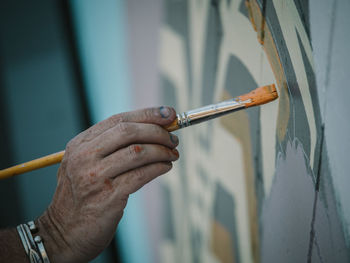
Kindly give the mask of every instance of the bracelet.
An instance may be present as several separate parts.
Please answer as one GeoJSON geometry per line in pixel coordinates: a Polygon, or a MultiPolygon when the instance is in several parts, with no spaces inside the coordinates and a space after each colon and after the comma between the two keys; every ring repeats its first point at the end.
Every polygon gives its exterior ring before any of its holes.
{"type": "Polygon", "coordinates": [[[32,233],[36,233],[38,229],[37,228],[34,222],[35,221],[31,221],[26,224],[21,224],[17,226],[17,230],[21,240],[26,253],[29,258],[31,263],[50,263],[49,259],[46,252],[45,248],[43,244],[42,239],[40,236],[35,236],[33,239],[32,233]]]}

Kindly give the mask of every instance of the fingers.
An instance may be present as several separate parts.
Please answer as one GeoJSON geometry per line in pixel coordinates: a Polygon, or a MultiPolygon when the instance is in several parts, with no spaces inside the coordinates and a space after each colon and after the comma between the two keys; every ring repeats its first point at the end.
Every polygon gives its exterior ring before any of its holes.
{"type": "Polygon", "coordinates": [[[168,132],[164,129],[157,125],[151,124],[122,122],[109,129],[99,136],[92,141],[92,148],[97,150],[98,154],[104,157],[116,151],[121,148],[131,144],[141,144],[145,143],[152,144],[157,144],[166,146],[169,148],[175,148],[178,144],[178,137],[168,132]]]}
{"type": "Polygon", "coordinates": [[[80,139],[77,143],[79,143],[92,140],[109,129],[113,127],[122,122],[146,123],[155,124],[162,126],[169,124],[176,118],[176,113],[173,108],[161,106],[161,107],[152,108],[148,108],[134,111],[117,114],[110,117],[96,124],[85,131],[81,134],[80,139]]]}
{"type": "Polygon", "coordinates": [[[103,171],[103,177],[114,178],[124,173],[152,163],[165,162],[171,162],[177,160],[179,157],[179,152],[175,149],[171,149],[162,145],[150,144],[134,144],[119,150],[101,160],[101,167],[105,167],[103,171]]]}
{"type": "Polygon", "coordinates": [[[152,180],[161,175],[171,170],[172,166],[172,162],[156,162],[158,163],[153,163],[130,171],[118,177],[113,182],[115,198],[119,198],[119,196],[126,196],[131,194],[137,191],[143,186],[152,180]]]}
{"type": "Polygon", "coordinates": [[[145,123],[150,123],[157,124],[162,126],[166,125],[170,123],[175,119],[176,115],[176,113],[174,109],[170,107],[166,107],[162,106],[161,107],[153,108],[149,108],[135,111],[123,113],[121,117],[125,120],[124,121],[140,123],[140,122],[145,123]]]}

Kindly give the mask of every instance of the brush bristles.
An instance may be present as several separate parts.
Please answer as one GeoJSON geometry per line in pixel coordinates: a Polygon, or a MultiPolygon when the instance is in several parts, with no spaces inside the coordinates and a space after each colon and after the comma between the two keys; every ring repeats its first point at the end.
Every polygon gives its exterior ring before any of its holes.
{"type": "Polygon", "coordinates": [[[246,107],[250,107],[264,104],[274,100],[278,98],[278,94],[274,84],[273,84],[265,86],[261,87],[260,87],[254,90],[249,93],[239,96],[239,97],[242,101],[250,99],[251,101],[250,103],[246,103],[246,107]]]}

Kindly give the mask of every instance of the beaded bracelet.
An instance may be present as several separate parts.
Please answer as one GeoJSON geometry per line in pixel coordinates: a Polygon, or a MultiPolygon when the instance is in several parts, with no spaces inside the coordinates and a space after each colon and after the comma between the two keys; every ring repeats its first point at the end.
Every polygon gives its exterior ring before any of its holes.
{"type": "Polygon", "coordinates": [[[33,239],[32,233],[36,233],[38,229],[37,228],[34,222],[35,221],[31,221],[26,224],[21,224],[17,226],[17,230],[23,245],[26,253],[29,258],[31,263],[50,263],[49,259],[46,252],[45,248],[43,244],[42,239],[40,236],[35,236],[33,239]]]}

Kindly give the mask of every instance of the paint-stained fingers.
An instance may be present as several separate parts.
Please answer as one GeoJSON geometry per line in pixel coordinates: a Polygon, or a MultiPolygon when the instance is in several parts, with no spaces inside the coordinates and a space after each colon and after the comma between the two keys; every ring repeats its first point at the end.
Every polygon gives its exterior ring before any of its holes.
{"type": "Polygon", "coordinates": [[[124,122],[149,123],[157,124],[161,126],[164,126],[171,123],[176,117],[176,113],[174,109],[170,107],[161,106],[161,107],[148,108],[134,111],[117,114],[110,117],[96,124],[83,132],[73,139],[72,144],[78,144],[92,140],[107,130],[115,126],[119,123],[124,122]]]}
{"type": "Polygon", "coordinates": [[[159,125],[143,123],[139,123],[121,122],[106,131],[94,139],[91,143],[91,148],[96,149],[99,156],[104,157],[128,145],[133,144],[158,144],[163,145],[170,148],[175,148],[178,144],[178,137],[168,132],[163,128],[159,125]]]}
{"type": "Polygon", "coordinates": [[[153,163],[147,165],[127,172],[121,175],[115,179],[112,183],[115,189],[113,198],[119,198],[119,196],[127,196],[137,191],[143,186],[152,180],[161,175],[166,173],[171,170],[172,166],[172,162],[159,162],[153,163]]]}
{"type": "Polygon", "coordinates": [[[162,145],[152,144],[132,144],[113,153],[107,156],[100,161],[101,167],[105,167],[104,168],[102,173],[104,177],[115,178],[124,173],[131,170],[153,163],[160,162],[169,162],[176,161],[179,157],[179,152],[175,149],[171,149],[167,147],[162,145]]]}
{"type": "Polygon", "coordinates": [[[157,124],[161,126],[164,126],[171,123],[176,117],[176,113],[174,109],[170,107],[162,106],[161,107],[149,108],[123,113],[123,117],[124,121],[140,123],[150,123],[157,124]]]}

